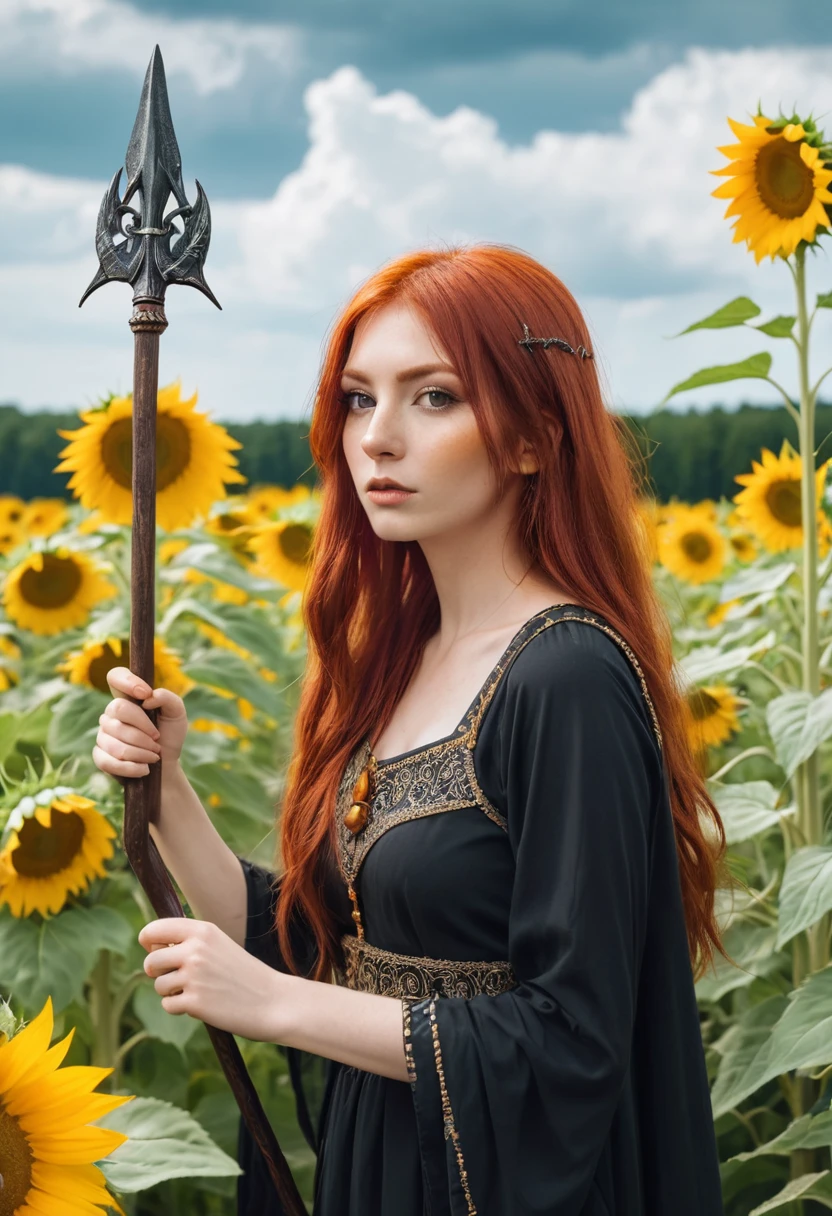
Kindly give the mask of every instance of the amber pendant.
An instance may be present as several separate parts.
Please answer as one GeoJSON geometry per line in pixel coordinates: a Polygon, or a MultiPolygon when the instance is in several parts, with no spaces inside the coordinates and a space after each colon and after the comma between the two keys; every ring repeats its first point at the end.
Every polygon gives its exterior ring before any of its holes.
{"type": "Polygon", "coordinates": [[[365,768],[360,774],[354,786],[352,793],[352,805],[345,815],[343,821],[345,826],[353,833],[357,833],[365,827],[369,814],[369,798],[371,794],[371,780],[369,768],[365,768]]]}
{"type": "Polygon", "coordinates": [[[356,833],[365,827],[368,818],[369,810],[368,803],[362,801],[353,803],[349,810],[344,816],[343,823],[352,833],[356,833]]]}

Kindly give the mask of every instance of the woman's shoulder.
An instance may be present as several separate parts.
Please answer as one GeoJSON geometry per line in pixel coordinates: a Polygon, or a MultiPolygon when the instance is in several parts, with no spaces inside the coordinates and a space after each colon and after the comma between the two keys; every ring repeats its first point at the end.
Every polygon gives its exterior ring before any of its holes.
{"type": "Polygon", "coordinates": [[[560,719],[564,714],[583,715],[591,719],[601,702],[607,710],[629,717],[636,716],[648,727],[658,751],[662,748],[661,730],[645,674],[637,655],[627,638],[602,613],[574,605],[560,605],[541,616],[539,627],[532,629],[524,639],[504,674],[495,718],[511,717],[515,709],[550,708],[560,719]]]}
{"type": "Polygon", "coordinates": [[[515,690],[522,686],[550,688],[553,680],[569,683],[576,680],[582,688],[600,687],[624,673],[638,683],[638,673],[641,669],[637,656],[627,640],[604,615],[578,605],[565,604],[556,606],[538,618],[538,627],[530,631],[523,641],[506,673],[506,685],[515,690]]]}

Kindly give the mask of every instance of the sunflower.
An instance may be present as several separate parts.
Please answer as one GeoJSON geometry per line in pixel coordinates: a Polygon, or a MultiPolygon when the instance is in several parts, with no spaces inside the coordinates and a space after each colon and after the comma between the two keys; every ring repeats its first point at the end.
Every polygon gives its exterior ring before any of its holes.
{"type": "Polygon", "coordinates": [[[19,676],[16,670],[8,665],[9,661],[16,663],[21,657],[21,648],[6,635],[0,633],[0,692],[8,691],[12,684],[19,684],[19,676]]]}
{"type": "Polygon", "coordinates": [[[53,1027],[52,999],[48,996],[41,1012],[18,1033],[0,1043],[0,1161],[2,1165],[1,1216],[45,1216],[50,1213],[103,1215],[111,1207],[123,1215],[123,1210],[106,1188],[105,1176],[94,1163],[106,1157],[129,1138],[122,1133],[88,1124],[132,1100],[134,1095],[95,1094],[95,1087],[112,1073],[114,1069],[77,1065],[58,1071],[72,1043],[74,1028],[50,1049],[53,1027]]]}
{"type": "Polygon", "coordinates": [[[0,853],[0,904],[7,903],[13,916],[24,917],[36,910],[44,916],[60,912],[69,894],[84,891],[93,879],[106,874],[104,861],[112,856],[116,831],[96,809],[94,802],[73,792],[69,787],[60,786],[24,797],[12,813],[7,823],[4,847],[0,853]]]}
{"type": "MultiPolygon", "coordinates": [[[[775,552],[801,546],[803,538],[801,492],[802,458],[784,438],[778,457],[766,448],[762,449],[762,464],[752,460],[753,473],[736,475],[734,480],[746,487],[734,496],[738,514],[744,526],[756,536],[769,551],[775,552]]],[[[819,504],[822,497],[827,468],[832,461],[828,460],[816,470],[816,498],[819,504]]],[[[819,508],[817,522],[822,531],[824,517],[823,512],[819,508]]]]}
{"type": "Polygon", "coordinates": [[[758,547],[752,537],[744,533],[734,533],[729,535],[728,542],[736,558],[740,561],[746,563],[753,561],[757,557],[758,551],[758,547]]]}
{"type": "Polygon", "coordinates": [[[27,503],[21,522],[21,526],[27,535],[49,536],[60,530],[69,519],[69,513],[66,502],[60,498],[51,498],[42,497],[32,499],[27,503]]]}
{"type": "Polygon", "coordinates": [[[158,554],[159,562],[164,565],[169,563],[181,552],[188,548],[192,542],[183,538],[171,538],[160,542],[158,548],[158,554]]]}
{"type": "Polygon", "coordinates": [[[249,547],[258,559],[252,568],[252,573],[264,577],[271,578],[293,590],[304,590],[312,547],[313,533],[311,525],[303,521],[291,520],[282,520],[259,526],[249,540],[249,547]]]}
{"type": "MultiPolygon", "coordinates": [[[[110,692],[106,674],[115,666],[130,666],[130,645],[129,638],[110,637],[103,641],[93,641],[85,643],[80,650],[73,651],[56,667],[71,683],[93,687],[104,693],[110,692]]],[[[185,675],[181,668],[178,657],[158,637],[154,637],[154,668],[153,687],[166,687],[182,698],[195,686],[195,682],[185,675]]]]}
{"type": "Polygon", "coordinates": [[[25,533],[20,524],[0,516],[0,555],[9,554],[26,540],[25,533]]]}
{"type": "Polygon", "coordinates": [[[727,119],[740,143],[718,148],[732,162],[711,173],[731,179],[712,192],[714,197],[732,200],[725,213],[726,218],[736,216],[733,242],[746,241],[758,264],[764,256],[791,256],[802,240],[813,244],[820,229],[827,229],[830,223],[826,208],[832,201],[829,185],[832,180],[832,167],[827,167],[822,136],[810,119],[804,122],[781,120],[774,121],[757,114],[752,127],[727,119]]]}
{"type": "Polygon", "coordinates": [[[694,750],[700,751],[710,746],[721,744],[740,729],[738,712],[741,702],[726,685],[697,687],[687,694],[686,701],[689,739],[694,750]]]}
{"type": "Polygon", "coordinates": [[[247,550],[247,542],[252,530],[252,525],[242,506],[227,506],[224,510],[220,509],[212,513],[203,525],[205,531],[212,536],[222,537],[228,541],[228,547],[234,556],[244,565],[250,565],[250,555],[247,550]]]}
{"type": "Polygon", "coordinates": [[[216,647],[230,650],[235,653],[241,658],[248,661],[253,658],[252,652],[244,648],[232,640],[220,629],[204,621],[196,621],[197,627],[216,647]]]}
{"type": "Polygon", "coordinates": [[[665,522],[658,529],[659,558],[662,564],[680,579],[694,584],[698,584],[713,580],[719,576],[725,564],[727,551],[727,542],[708,512],[682,504],[677,504],[665,522]]]}
{"type": "Polygon", "coordinates": [[[9,494],[0,494],[0,526],[10,523],[19,525],[25,512],[26,504],[24,500],[17,495],[9,494]]]}
{"type": "Polygon", "coordinates": [[[249,600],[249,595],[244,589],[237,586],[204,574],[195,568],[187,567],[184,573],[183,581],[196,584],[208,582],[211,586],[214,596],[218,601],[240,605],[247,604],[249,600]]]}
{"type": "MultiPolygon", "coordinates": [[[[167,530],[185,527],[207,512],[214,501],[224,496],[224,483],[243,483],[247,480],[235,467],[237,460],[230,451],[243,446],[222,427],[194,410],[198,395],[182,400],[179,381],[159,390],[157,401],[157,486],[156,507],[159,526],[167,530]]],[[[130,525],[132,518],[132,396],[116,397],[98,408],[79,415],[85,425],[77,431],[58,431],[72,442],[58,454],[66,458],[53,471],[73,471],[69,484],[85,507],[99,509],[107,522],[130,525]]]]}
{"type": "Polygon", "coordinates": [[[306,501],[312,496],[309,488],[301,483],[297,484],[289,490],[277,485],[258,485],[252,488],[247,497],[244,509],[247,521],[252,524],[259,524],[272,520],[276,512],[287,506],[292,506],[299,502],[306,501]]]}
{"type": "Polygon", "coordinates": [[[32,553],[10,571],[6,578],[3,594],[3,603],[9,618],[21,627],[42,635],[49,635],[83,624],[96,604],[103,599],[115,595],[117,589],[106,579],[93,559],[83,552],[74,552],[62,546],[53,551],[40,551],[32,553]]]}
{"type": "Polygon", "coordinates": [[[718,605],[707,615],[706,622],[709,627],[714,627],[721,623],[726,617],[734,606],[741,604],[741,599],[732,599],[718,605]]]}

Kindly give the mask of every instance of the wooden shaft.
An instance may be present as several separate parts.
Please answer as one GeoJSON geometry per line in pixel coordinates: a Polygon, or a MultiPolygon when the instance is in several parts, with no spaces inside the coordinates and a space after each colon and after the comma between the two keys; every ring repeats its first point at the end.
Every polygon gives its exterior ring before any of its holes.
{"type": "MultiPolygon", "coordinates": [[[[133,444],[132,473],[133,500],[131,577],[130,669],[151,687],[155,687],[154,670],[156,490],[156,407],[158,387],[159,336],[168,325],[162,303],[137,303],[129,322],[135,336],[132,428],[133,444]]],[[[161,760],[144,777],[123,779],[124,793],[123,839],[126,856],[159,919],[186,915],[147,826],[159,822],[161,806],[161,760]]],[[[250,1078],[233,1034],[206,1024],[208,1034],[246,1124],[263,1158],[286,1216],[306,1216],[307,1210],[250,1078]]],[[[159,710],[149,710],[148,714],[155,723],[159,710]]]]}

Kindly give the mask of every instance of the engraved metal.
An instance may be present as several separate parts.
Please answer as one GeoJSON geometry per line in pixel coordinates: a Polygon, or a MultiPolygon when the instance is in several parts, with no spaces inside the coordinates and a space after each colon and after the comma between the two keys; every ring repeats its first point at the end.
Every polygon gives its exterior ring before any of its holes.
{"type": "Polygon", "coordinates": [[[534,345],[540,345],[545,349],[554,346],[563,351],[570,354],[577,354],[583,359],[595,357],[585,346],[580,345],[576,348],[564,339],[556,337],[544,338],[531,337],[528,325],[523,323],[524,335],[523,339],[518,340],[518,344],[525,347],[532,354],[534,345]]]}
{"type": "Polygon", "coordinates": [[[186,197],[181,170],[181,157],[171,117],[161,52],[157,45],[146,73],[139,106],[125,159],[127,182],[123,197],[118,196],[122,168],[117,169],[104,195],[97,220],[95,243],[101,265],[81,298],[79,307],[95,289],[110,281],[124,281],[134,285],[134,302],[147,301],[162,304],[167,286],[172,283],[195,287],[221,308],[204,278],[203,267],[209,246],[211,227],[209,204],[200,183],[196,181],[197,200],[192,206],[186,197]],[[177,207],[165,215],[168,199],[173,194],[177,207]],[[140,197],[140,208],[129,205],[136,195],[140,197]],[[181,216],[182,231],[172,220],[181,216]]]}

